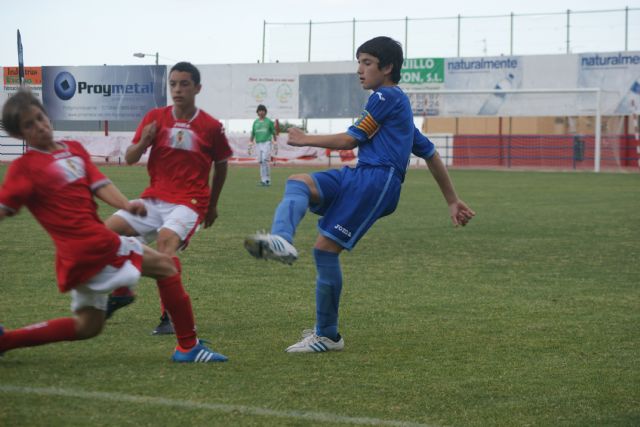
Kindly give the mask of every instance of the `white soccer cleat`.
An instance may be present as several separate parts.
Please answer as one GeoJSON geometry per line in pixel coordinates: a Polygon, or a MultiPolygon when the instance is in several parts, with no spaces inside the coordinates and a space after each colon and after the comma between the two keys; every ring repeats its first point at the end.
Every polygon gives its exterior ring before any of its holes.
{"type": "Polygon", "coordinates": [[[291,353],[309,353],[333,351],[340,351],[344,349],[344,339],[338,334],[339,341],[334,341],[327,337],[319,336],[315,333],[315,331],[310,334],[305,336],[306,329],[303,333],[304,338],[299,342],[288,347],[284,352],[291,353]]]}
{"type": "Polygon", "coordinates": [[[283,263],[291,265],[298,257],[298,253],[295,247],[281,236],[265,233],[257,233],[245,238],[244,245],[249,253],[256,258],[261,259],[270,259],[279,261],[283,263]]]}

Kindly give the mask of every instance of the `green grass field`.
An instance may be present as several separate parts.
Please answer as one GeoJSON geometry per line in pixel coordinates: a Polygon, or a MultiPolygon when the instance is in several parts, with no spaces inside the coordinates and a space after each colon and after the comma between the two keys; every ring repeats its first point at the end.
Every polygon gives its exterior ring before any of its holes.
{"type": "MultiPolygon", "coordinates": [[[[141,281],[137,302],[115,314],[102,335],[94,339],[12,351],[0,358],[0,426],[172,425],[271,426],[331,425],[534,426],[640,426],[640,174],[547,173],[452,170],[458,192],[477,212],[477,217],[464,229],[453,228],[438,188],[425,169],[409,171],[397,213],[378,222],[353,252],[341,256],[344,278],[340,326],[347,345],[343,353],[291,355],[282,351],[314,322],[315,273],[311,253],[317,217],[308,213],[299,228],[296,244],[302,256],[294,266],[256,261],[241,247],[244,235],[268,227],[288,174],[303,170],[275,168],[273,188],[257,188],[258,169],[232,167],[220,204],[220,217],[212,229],[199,232],[182,256],[183,278],[192,299],[200,335],[231,360],[225,364],[179,366],[169,361],[175,339],[150,335],[160,313],[154,281],[141,281]]],[[[52,244],[27,211],[0,223],[1,279],[0,322],[10,329],[50,318],[69,315],[69,297],[58,293],[54,281],[52,244]]],[[[102,170],[131,198],[147,184],[146,171],[140,167],[107,167],[102,170]]],[[[100,214],[105,218],[112,210],[101,205],[100,214]]]]}

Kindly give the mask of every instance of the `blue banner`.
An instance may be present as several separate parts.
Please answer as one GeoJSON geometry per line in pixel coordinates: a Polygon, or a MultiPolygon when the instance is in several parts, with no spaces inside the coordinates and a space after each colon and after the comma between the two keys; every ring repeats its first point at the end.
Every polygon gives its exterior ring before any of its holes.
{"type": "Polygon", "coordinates": [[[139,121],[149,109],[167,105],[167,70],[165,66],[99,66],[67,67],[56,66],[52,67],[42,67],[43,102],[51,120],[88,120],[139,121]]]}

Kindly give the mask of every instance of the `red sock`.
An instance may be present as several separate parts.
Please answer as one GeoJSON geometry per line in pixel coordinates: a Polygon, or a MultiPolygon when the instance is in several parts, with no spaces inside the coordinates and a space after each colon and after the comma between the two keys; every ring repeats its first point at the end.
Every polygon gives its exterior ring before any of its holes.
{"type": "Polygon", "coordinates": [[[174,256],[173,255],[172,260],[173,260],[176,267],[179,273],[181,273],[182,272],[181,263],[178,257],[174,256]]]}
{"type": "Polygon", "coordinates": [[[131,290],[130,288],[126,287],[120,287],[122,288],[118,288],[112,292],[111,296],[134,296],[134,294],[131,290]]]}
{"type": "MultiPolygon", "coordinates": [[[[181,273],[182,269],[181,268],[181,263],[178,257],[174,256],[173,255],[172,259],[178,271],[178,273],[181,273]]],[[[163,318],[167,313],[167,311],[161,299],[160,303],[161,315],[163,318]]]]}
{"type": "Polygon", "coordinates": [[[173,276],[158,280],[157,284],[162,304],[169,314],[175,330],[177,339],[180,346],[185,349],[189,349],[197,344],[197,335],[195,329],[195,323],[190,298],[184,289],[181,280],[181,275],[178,273],[173,276]]]}
{"type": "Polygon", "coordinates": [[[46,321],[9,331],[5,330],[3,335],[0,338],[0,352],[2,352],[17,348],[35,346],[62,341],[73,341],[77,339],[75,320],[74,318],[59,318],[46,321]]]}

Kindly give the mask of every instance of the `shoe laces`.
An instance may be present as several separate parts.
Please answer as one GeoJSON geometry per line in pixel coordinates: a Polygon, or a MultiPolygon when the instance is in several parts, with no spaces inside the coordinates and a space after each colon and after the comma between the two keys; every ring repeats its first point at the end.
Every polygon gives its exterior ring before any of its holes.
{"type": "Polygon", "coordinates": [[[307,345],[313,344],[321,341],[321,337],[317,335],[315,331],[314,330],[311,334],[304,337],[301,342],[302,344],[307,345]]]}

